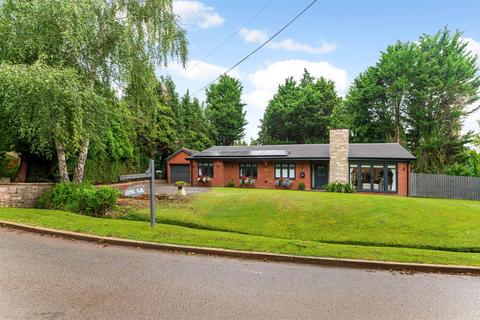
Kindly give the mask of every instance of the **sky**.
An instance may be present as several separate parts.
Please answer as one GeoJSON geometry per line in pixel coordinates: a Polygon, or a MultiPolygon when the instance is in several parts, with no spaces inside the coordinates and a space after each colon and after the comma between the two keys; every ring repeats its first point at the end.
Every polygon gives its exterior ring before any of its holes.
{"type": "MultiPolygon", "coordinates": [[[[378,61],[381,51],[397,41],[414,41],[423,34],[433,34],[446,26],[450,29],[462,31],[469,50],[480,55],[480,24],[477,16],[480,11],[480,1],[476,0],[365,0],[361,1],[347,0],[318,0],[310,9],[266,46],[229,73],[240,80],[243,86],[243,98],[247,115],[246,141],[257,137],[258,127],[266,106],[280,84],[288,77],[300,78],[305,68],[315,77],[323,76],[334,81],[339,94],[345,96],[351,83],[359,74],[378,61]]],[[[167,68],[157,68],[158,75],[170,75],[176,83],[179,93],[183,94],[187,89],[199,99],[204,100],[204,87],[248,54],[267,38],[275,33],[312,1],[310,0],[174,0],[174,10],[180,18],[182,27],[186,30],[189,43],[189,58],[186,68],[172,61],[167,68]]],[[[479,132],[480,111],[467,117],[462,131],[474,130],[479,132]]]]}

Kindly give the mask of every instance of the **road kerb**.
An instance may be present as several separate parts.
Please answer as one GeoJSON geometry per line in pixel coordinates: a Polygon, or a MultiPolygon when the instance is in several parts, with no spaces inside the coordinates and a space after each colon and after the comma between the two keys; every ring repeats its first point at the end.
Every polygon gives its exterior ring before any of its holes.
{"type": "Polygon", "coordinates": [[[412,272],[410,271],[433,273],[462,274],[467,274],[480,275],[480,267],[469,266],[407,263],[366,260],[352,259],[343,259],[292,255],[250,251],[243,251],[226,249],[202,247],[169,244],[140,241],[110,237],[99,236],[34,226],[18,223],[8,221],[0,220],[0,226],[26,231],[72,239],[114,245],[156,250],[219,256],[256,260],[294,263],[335,267],[373,269],[412,272]]]}

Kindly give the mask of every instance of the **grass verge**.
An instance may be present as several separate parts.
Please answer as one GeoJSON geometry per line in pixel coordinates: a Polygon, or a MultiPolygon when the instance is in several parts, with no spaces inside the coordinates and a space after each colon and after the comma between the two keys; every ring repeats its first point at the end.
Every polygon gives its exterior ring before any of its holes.
{"type": "Polygon", "coordinates": [[[288,239],[206,230],[202,230],[166,224],[158,224],[155,229],[150,228],[147,222],[115,219],[105,219],[90,217],[62,211],[26,209],[0,208],[0,220],[3,220],[56,229],[96,235],[162,243],[189,245],[252,251],[257,251],[310,256],[375,260],[405,262],[463,265],[480,266],[480,253],[472,253],[393,247],[382,247],[324,243],[316,241],[288,239]]]}

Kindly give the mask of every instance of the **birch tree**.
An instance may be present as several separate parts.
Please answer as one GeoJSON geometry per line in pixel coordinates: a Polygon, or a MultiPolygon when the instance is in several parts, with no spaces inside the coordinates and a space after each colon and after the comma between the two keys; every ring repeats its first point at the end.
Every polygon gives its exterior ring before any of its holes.
{"type": "MultiPolygon", "coordinates": [[[[185,65],[187,54],[187,42],[184,30],[179,27],[177,18],[173,12],[171,0],[84,0],[80,1],[66,0],[4,0],[0,6],[0,63],[11,65],[31,65],[37,62],[52,68],[61,73],[60,69],[69,68],[68,73],[75,72],[77,81],[100,97],[111,96],[112,89],[122,92],[124,88],[142,88],[136,84],[144,81],[144,74],[137,70],[152,70],[157,65],[166,65],[168,61],[174,59],[185,65]]],[[[75,180],[79,181],[83,179],[84,166],[91,140],[91,135],[84,135],[78,146],[77,155],[79,160],[74,175],[75,180]]],[[[62,154],[62,145],[51,141],[50,145],[56,146],[57,152],[62,154]]],[[[21,141],[15,144],[21,148],[18,152],[29,151],[21,141]]],[[[132,89],[129,95],[142,94],[132,89]]],[[[9,129],[0,127],[0,131],[9,129]]],[[[70,141],[64,142],[70,145],[70,141]]]]}

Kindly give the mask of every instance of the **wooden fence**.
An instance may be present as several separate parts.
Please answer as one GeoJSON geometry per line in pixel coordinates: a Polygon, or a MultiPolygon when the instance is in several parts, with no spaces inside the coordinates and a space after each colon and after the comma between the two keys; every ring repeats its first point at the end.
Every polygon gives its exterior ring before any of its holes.
{"type": "Polygon", "coordinates": [[[480,200],[480,177],[474,177],[452,176],[437,174],[432,174],[412,173],[410,176],[410,196],[419,197],[441,198],[473,200],[480,200]]]}

